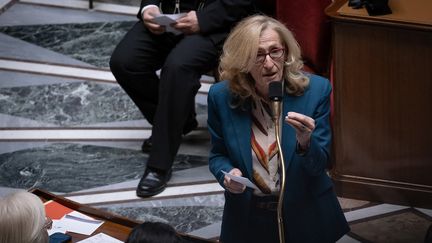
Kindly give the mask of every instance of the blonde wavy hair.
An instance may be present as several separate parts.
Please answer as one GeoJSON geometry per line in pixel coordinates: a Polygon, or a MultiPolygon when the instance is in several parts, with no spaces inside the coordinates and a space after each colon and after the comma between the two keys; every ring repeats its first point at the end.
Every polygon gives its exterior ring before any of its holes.
{"type": "Polygon", "coordinates": [[[254,15],[246,18],[237,24],[231,32],[224,44],[219,67],[219,73],[222,80],[228,80],[230,90],[237,99],[237,105],[243,104],[248,98],[259,99],[255,89],[255,81],[249,73],[254,67],[259,45],[259,39],[263,30],[271,29],[278,33],[282,43],[286,51],[285,56],[285,60],[283,73],[285,92],[292,95],[301,96],[306,88],[309,84],[309,79],[301,70],[303,66],[303,62],[301,59],[301,51],[298,43],[291,32],[280,22],[273,18],[263,15],[254,15]]]}

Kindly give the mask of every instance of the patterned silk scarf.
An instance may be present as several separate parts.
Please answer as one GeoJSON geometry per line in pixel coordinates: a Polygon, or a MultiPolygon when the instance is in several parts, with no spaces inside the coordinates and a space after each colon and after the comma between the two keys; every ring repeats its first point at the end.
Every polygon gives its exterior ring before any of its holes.
{"type": "Polygon", "coordinates": [[[260,196],[273,194],[277,194],[279,190],[279,182],[278,159],[278,149],[275,134],[275,127],[270,114],[271,113],[269,105],[260,100],[254,103],[252,113],[252,129],[251,134],[252,154],[253,176],[254,182],[261,191],[255,190],[253,193],[260,196]]]}

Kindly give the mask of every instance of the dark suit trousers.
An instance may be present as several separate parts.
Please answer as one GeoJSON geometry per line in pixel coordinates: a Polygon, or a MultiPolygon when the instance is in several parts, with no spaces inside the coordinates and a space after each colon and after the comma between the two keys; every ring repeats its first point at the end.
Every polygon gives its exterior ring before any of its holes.
{"type": "Polygon", "coordinates": [[[186,123],[195,120],[195,96],[200,86],[200,76],[215,67],[218,63],[219,51],[209,38],[199,35],[175,36],[171,34],[155,35],[149,32],[144,26],[142,22],[137,22],[118,45],[111,56],[110,67],[117,81],[130,97],[140,110],[144,116],[152,125],[152,141],[153,145],[147,165],[162,170],[170,169],[181,142],[183,129],[186,123]],[[161,68],[160,79],[155,72],[161,68]]]}

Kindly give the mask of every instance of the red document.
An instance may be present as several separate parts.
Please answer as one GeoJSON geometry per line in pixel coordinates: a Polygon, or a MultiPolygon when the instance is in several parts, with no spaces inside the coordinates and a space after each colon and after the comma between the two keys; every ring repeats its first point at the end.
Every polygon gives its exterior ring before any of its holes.
{"type": "Polygon", "coordinates": [[[44,203],[45,206],[46,216],[54,220],[54,219],[58,220],[62,218],[65,215],[69,213],[75,211],[55,201],[51,200],[44,203]]]}

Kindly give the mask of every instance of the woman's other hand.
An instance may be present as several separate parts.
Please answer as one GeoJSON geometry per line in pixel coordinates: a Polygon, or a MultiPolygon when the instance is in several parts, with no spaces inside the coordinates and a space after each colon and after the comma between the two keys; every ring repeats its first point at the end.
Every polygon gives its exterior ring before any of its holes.
{"type": "Polygon", "coordinates": [[[296,138],[298,142],[302,149],[308,149],[310,142],[311,135],[313,131],[315,128],[315,120],[310,117],[307,116],[299,113],[293,112],[288,112],[286,118],[285,116],[285,121],[295,129],[296,133],[296,138]]]}
{"type": "MultiPolygon", "coordinates": [[[[224,183],[225,189],[232,193],[239,194],[239,193],[243,193],[246,187],[246,186],[240,183],[233,180],[226,175],[225,175],[224,179],[224,183]]],[[[235,168],[229,172],[229,174],[237,176],[242,176],[242,172],[239,169],[235,168]]]]}

